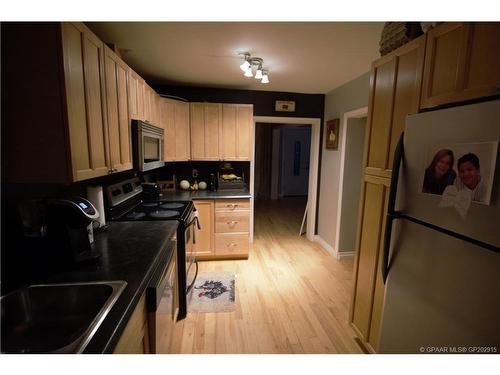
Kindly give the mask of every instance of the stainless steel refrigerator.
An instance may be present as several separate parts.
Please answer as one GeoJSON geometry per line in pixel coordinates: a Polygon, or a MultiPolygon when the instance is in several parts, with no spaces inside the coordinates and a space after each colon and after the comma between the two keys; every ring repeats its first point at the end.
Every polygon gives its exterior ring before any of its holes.
{"type": "Polygon", "coordinates": [[[500,160],[497,150],[500,137],[500,100],[496,100],[408,116],[405,131],[396,150],[390,193],[382,271],[387,285],[378,348],[378,353],[388,353],[477,352],[479,347],[489,347],[486,352],[500,352],[500,160]],[[452,150],[452,157],[441,159],[450,178],[443,192],[430,193],[424,186],[427,171],[437,173],[433,160],[441,150],[452,150]],[[460,190],[468,182],[467,167],[472,170],[470,157],[465,154],[475,154],[478,160],[483,192],[482,198],[473,198],[474,185],[469,185],[468,189],[460,190]],[[457,165],[461,158],[460,171],[457,165]]]}

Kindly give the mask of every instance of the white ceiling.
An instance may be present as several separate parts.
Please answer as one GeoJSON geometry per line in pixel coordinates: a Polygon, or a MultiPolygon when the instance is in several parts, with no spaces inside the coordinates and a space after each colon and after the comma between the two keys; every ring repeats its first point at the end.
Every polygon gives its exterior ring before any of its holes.
{"type": "Polygon", "coordinates": [[[123,59],[136,71],[151,82],[185,85],[308,93],[326,93],[368,71],[372,61],[379,57],[378,44],[384,22],[376,22],[184,22],[89,22],[88,26],[105,42],[115,44],[122,52],[123,59]],[[239,67],[242,61],[237,52],[247,52],[264,59],[264,68],[269,70],[270,84],[261,84],[257,79],[244,77],[239,67]]]}

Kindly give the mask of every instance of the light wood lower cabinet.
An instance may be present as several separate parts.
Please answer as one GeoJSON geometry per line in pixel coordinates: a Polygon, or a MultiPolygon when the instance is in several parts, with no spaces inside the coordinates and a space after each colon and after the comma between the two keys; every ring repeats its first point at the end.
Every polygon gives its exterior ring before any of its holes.
{"type": "Polygon", "coordinates": [[[239,211],[228,212],[222,211],[216,211],[215,220],[215,229],[216,233],[227,233],[242,232],[249,233],[250,217],[249,212],[241,210],[239,211]]]}
{"type": "Polygon", "coordinates": [[[196,241],[193,247],[195,255],[198,257],[203,256],[210,256],[214,254],[214,200],[194,200],[193,202],[195,207],[198,212],[201,231],[196,228],[195,241],[196,241]]]}
{"type": "Polygon", "coordinates": [[[234,256],[241,257],[239,256],[247,257],[249,252],[249,233],[215,233],[215,256],[234,256]]]}
{"type": "Polygon", "coordinates": [[[361,198],[361,213],[359,223],[357,251],[356,255],[353,297],[350,315],[350,322],[361,341],[372,351],[376,351],[385,288],[381,278],[381,268],[380,261],[382,253],[383,237],[387,209],[388,189],[391,181],[385,178],[365,175],[361,198]]]}
{"type": "Polygon", "coordinates": [[[114,350],[114,354],[144,354],[149,353],[149,342],[147,320],[147,314],[145,302],[145,294],[140,299],[125,328],[114,350]]]}
{"type": "Polygon", "coordinates": [[[250,199],[217,199],[215,200],[197,200],[193,201],[199,213],[202,230],[197,232],[195,251],[196,256],[203,260],[223,258],[247,258],[249,254],[250,199]]]}

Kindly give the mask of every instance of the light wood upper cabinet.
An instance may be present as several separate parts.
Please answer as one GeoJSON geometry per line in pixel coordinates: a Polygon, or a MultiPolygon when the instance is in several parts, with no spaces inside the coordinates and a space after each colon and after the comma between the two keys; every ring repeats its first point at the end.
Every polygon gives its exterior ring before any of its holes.
{"type": "Polygon", "coordinates": [[[152,97],[152,120],[154,125],[159,126],[161,121],[160,116],[160,110],[161,112],[160,105],[161,97],[153,90],[152,97]]]}
{"type": "Polygon", "coordinates": [[[422,36],[373,63],[370,84],[369,121],[368,127],[369,131],[368,142],[366,153],[366,173],[389,177],[391,171],[394,151],[398,140],[405,126],[406,115],[417,113],[419,109],[419,104],[425,48],[425,36],[422,36]]]}
{"type": "Polygon", "coordinates": [[[237,104],[222,104],[222,119],[220,153],[222,160],[247,161],[251,160],[252,135],[253,125],[253,105],[237,104]]]}
{"type": "Polygon", "coordinates": [[[219,152],[221,125],[222,105],[214,103],[190,103],[190,123],[191,145],[191,160],[221,160],[219,152]]]}
{"type": "Polygon", "coordinates": [[[72,169],[72,181],[78,181],[101,176],[108,174],[110,169],[107,146],[108,142],[105,109],[105,96],[103,75],[104,51],[104,44],[81,23],[63,23],[61,26],[67,110],[70,149],[72,169]]]}
{"type": "Polygon", "coordinates": [[[164,143],[165,147],[164,155],[166,161],[184,161],[190,159],[190,135],[189,112],[189,103],[165,98],[160,98],[159,108],[160,110],[160,125],[165,131],[165,139],[164,143]]]}
{"type": "Polygon", "coordinates": [[[444,23],[431,30],[427,34],[427,43],[421,107],[424,108],[482,97],[500,94],[500,67],[499,63],[500,55],[500,23],[488,22],[490,23],[444,23]]]}
{"type": "Polygon", "coordinates": [[[125,170],[132,169],[131,144],[131,129],[129,117],[127,86],[127,66],[116,54],[107,47],[105,47],[105,76],[106,98],[107,116],[109,140],[109,151],[110,165],[113,172],[117,172],[125,170]]]}
{"type": "Polygon", "coordinates": [[[148,85],[144,82],[144,93],[143,91],[144,99],[144,121],[152,124],[156,126],[160,126],[159,103],[160,96],[148,85]]]}
{"type": "Polygon", "coordinates": [[[144,80],[135,72],[130,68],[128,68],[128,97],[129,113],[130,119],[140,120],[144,120],[144,80]]]}
{"type": "Polygon", "coordinates": [[[196,209],[198,211],[201,230],[196,229],[195,242],[193,249],[196,256],[202,256],[213,255],[214,251],[214,200],[194,200],[193,202],[196,209]]]}
{"type": "Polygon", "coordinates": [[[145,122],[152,123],[152,117],[151,96],[151,91],[149,86],[145,83],[144,84],[143,88],[144,106],[144,112],[143,119],[145,122]]]}

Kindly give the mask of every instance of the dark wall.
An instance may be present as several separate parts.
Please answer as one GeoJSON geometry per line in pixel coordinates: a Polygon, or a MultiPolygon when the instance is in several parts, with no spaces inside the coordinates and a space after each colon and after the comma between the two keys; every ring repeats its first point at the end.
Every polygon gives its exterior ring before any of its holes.
{"type": "Polygon", "coordinates": [[[307,94],[283,92],[248,90],[242,90],[211,88],[162,85],[152,85],[158,94],[178,96],[187,100],[197,102],[237,103],[254,105],[254,116],[271,116],[294,117],[323,118],[325,94],[307,94]],[[295,101],[295,112],[275,112],[275,100],[295,101]]]}

